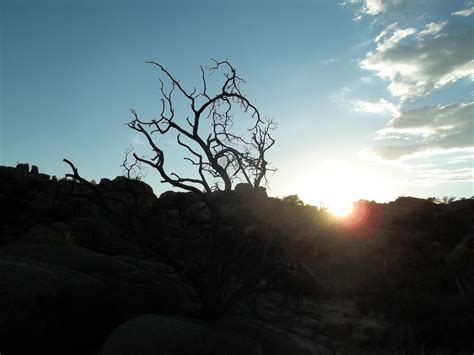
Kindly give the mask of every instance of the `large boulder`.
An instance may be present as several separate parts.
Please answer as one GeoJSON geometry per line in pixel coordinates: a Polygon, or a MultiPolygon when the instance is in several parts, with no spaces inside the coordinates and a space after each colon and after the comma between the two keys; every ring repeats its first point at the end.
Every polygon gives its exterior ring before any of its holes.
{"type": "Polygon", "coordinates": [[[385,209],[385,223],[390,225],[395,228],[400,228],[405,230],[409,229],[424,230],[430,230],[436,221],[436,213],[439,209],[439,205],[425,199],[410,197],[400,197],[393,202],[388,203],[385,209]]]}
{"type": "Polygon", "coordinates": [[[156,196],[154,195],[152,187],[142,181],[134,179],[130,179],[123,176],[118,176],[110,182],[112,190],[131,192],[138,195],[144,195],[144,196],[156,198],[156,196]]]}
{"type": "Polygon", "coordinates": [[[50,264],[59,265],[63,266],[75,271],[87,274],[102,274],[104,275],[129,273],[138,270],[134,266],[123,262],[113,257],[101,254],[82,247],[53,245],[31,243],[29,244],[17,244],[3,248],[2,252],[9,255],[25,257],[50,264]]]}
{"type": "Polygon", "coordinates": [[[18,165],[17,163],[16,169],[27,172],[29,172],[29,164],[27,163],[19,163],[18,165]]]}
{"type": "Polygon", "coordinates": [[[474,233],[469,233],[471,234],[466,235],[462,240],[455,248],[447,257],[447,262],[453,266],[467,268],[465,267],[474,265],[474,233]]]}
{"type": "Polygon", "coordinates": [[[0,352],[7,354],[66,354],[83,354],[102,342],[113,327],[115,323],[111,315],[106,290],[103,284],[90,276],[57,266],[43,263],[30,259],[10,256],[0,255],[0,352]]]}
{"type": "Polygon", "coordinates": [[[190,222],[199,224],[206,223],[210,222],[212,219],[212,214],[205,202],[197,202],[188,207],[184,213],[185,218],[190,222]]]}
{"type": "Polygon", "coordinates": [[[57,223],[46,224],[48,225],[38,224],[34,225],[24,234],[20,240],[20,242],[25,243],[38,243],[52,245],[75,245],[76,242],[74,238],[71,233],[71,229],[68,224],[61,223],[57,223]]]}
{"type": "Polygon", "coordinates": [[[241,355],[263,354],[259,344],[247,338],[217,329],[208,324],[190,319],[147,314],[126,322],[113,331],[101,349],[99,355],[157,355],[216,354],[241,355]]]}
{"type": "Polygon", "coordinates": [[[259,186],[256,188],[252,188],[254,187],[250,184],[246,183],[239,183],[235,186],[234,191],[240,194],[249,195],[249,194],[254,195],[260,197],[267,197],[266,187],[259,186]]]}
{"type": "Polygon", "coordinates": [[[160,206],[170,208],[184,209],[192,204],[200,201],[200,197],[191,192],[186,192],[166,191],[161,194],[159,198],[159,202],[160,206]]]}
{"type": "Polygon", "coordinates": [[[113,252],[111,246],[112,245],[111,236],[112,224],[107,219],[102,216],[87,216],[75,218],[69,222],[71,228],[71,232],[78,245],[86,248],[100,252],[113,252]]]}
{"type": "Polygon", "coordinates": [[[192,291],[181,281],[177,273],[174,273],[172,269],[163,264],[144,260],[136,259],[132,261],[133,258],[121,256],[117,260],[130,260],[130,264],[138,268],[136,271],[124,274],[106,275],[96,275],[107,287],[110,293],[111,303],[114,309],[118,319],[124,321],[133,317],[148,313],[181,314],[185,313],[191,302],[189,295],[192,291]]]}
{"type": "Polygon", "coordinates": [[[282,329],[276,327],[257,320],[236,316],[223,319],[218,322],[218,326],[222,329],[246,336],[256,341],[262,346],[264,354],[281,355],[291,354],[296,355],[329,355],[333,353],[327,348],[305,337],[294,334],[288,330],[282,329]]]}

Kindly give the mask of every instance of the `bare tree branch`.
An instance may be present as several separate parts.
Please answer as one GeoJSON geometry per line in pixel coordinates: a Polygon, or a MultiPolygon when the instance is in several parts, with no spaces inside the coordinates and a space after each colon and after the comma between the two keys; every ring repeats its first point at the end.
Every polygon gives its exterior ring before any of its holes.
{"type": "Polygon", "coordinates": [[[273,171],[268,165],[265,155],[275,142],[271,134],[275,127],[273,120],[262,119],[259,110],[241,93],[240,85],[245,81],[239,77],[235,68],[226,60],[221,61],[213,60],[213,65],[207,69],[209,74],[222,73],[224,80],[215,94],[211,94],[205,69],[200,66],[202,86],[199,90],[195,87],[190,92],[160,63],[152,61],[146,62],[159,68],[164,80],[160,79],[161,107],[160,117],[149,121],[141,120],[135,110],[131,109],[133,119],[127,126],[145,136],[154,154],[152,159],[139,158],[136,162],[142,162],[156,169],[160,174],[164,181],[176,187],[202,194],[202,191],[211,192],[213,188],[220,188],[221,184],[224,190],[230,190],[235,181],[245,181],[256,189],[265,178],[268,171],[273,171]],[[159,146],[154,138],[155,134],[164,135],[173,131],[177,136],[177,142],[189,156],[183,158],[197,168],[197,177],[182,177],[175,172],[167,172],[164,167],[165,155],[163,148],[159,146]],[[192,114],[177,121],[175,107],[175,93],[186,101],[192,114]],[[249,119],[250,127],[242,133],[237,133],[234,124],[237,112],[249,119]],[[208,124],[205,130],[203,124],[208,124]],[[168,89],[165,81],[169,82],[168,89]],[[203,130],[207,136],[203,136],[203,130]]]}

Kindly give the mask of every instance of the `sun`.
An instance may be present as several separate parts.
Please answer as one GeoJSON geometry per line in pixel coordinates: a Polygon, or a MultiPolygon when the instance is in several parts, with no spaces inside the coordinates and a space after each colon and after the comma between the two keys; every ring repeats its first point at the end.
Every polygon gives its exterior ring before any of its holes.
{"type": "Polygon", "coordinates": [[[300,182],[298,194],[303,201],[310,204],[326,208],[332,215],[342,218],[350,216],[353,212],[353,202],[368,194],[372,190],[378,186],[377,182],[367,176],[361,169],[357,169],[353,164],[344,161],[334,160],[326,160],[316,169],[308,169],[307,173],[300,182]]]}
{"type": "Polygon", "coordinates": [[[330,202],[327,207],[330,212],[338,217],[346,217],[350,215],[353,211],[353,205],[352,201],[345,200],[341,200],[339,201],[335,200],[335,201],[330,202]]]}

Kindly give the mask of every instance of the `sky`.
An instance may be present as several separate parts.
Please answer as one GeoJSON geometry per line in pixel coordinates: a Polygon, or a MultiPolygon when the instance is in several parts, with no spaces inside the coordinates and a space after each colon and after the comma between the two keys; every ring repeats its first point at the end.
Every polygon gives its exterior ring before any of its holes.
{"type": "MultiPolygon", "coordinates": [[[[474,113],[474,2],[461,0],[314,0],[128,1],[97,0],[29,1],[3,0],[0,4],[1,47],[0,64],[0,165],[11,165],[24,162],[38,165],[41,171],[60,177],[70,171],[62,159],[67,158],[74,162],[82,176],[91,179],[121,175],[125,147],[133,145],[138,152],[148,153],[144,138],[124,125],[132,119],[129,109],[133,108],[143,117],[152,118],[161,112],[158,68],[144,62],[151,60],[161,63],[187,88],[200,85],[200,65],[211,65],[211,59],[228,59],[246,81],[241,89],[264,116],[273,118],[279,125],[274,134],[276,142],[267,159],[278,170],[269,176],[268,194],[272,196],[299,195],[305,202],[317,205],[343,199],[367,199],[383,202],[407,195],[425,198],[431,196],[473,196],[474,113]]],[[[184,177],[195,173],[171,139],[159,138],[168,155],[169,168],[179,170],[184,177]]],[[[148,168],[146,179],[157,195],[171,187],[161,183],[157,172],[148,168]]]]}

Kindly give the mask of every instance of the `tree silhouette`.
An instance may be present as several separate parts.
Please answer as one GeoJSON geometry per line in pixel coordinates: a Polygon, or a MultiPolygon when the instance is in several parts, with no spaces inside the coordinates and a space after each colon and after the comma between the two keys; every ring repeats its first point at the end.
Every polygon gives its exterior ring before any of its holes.
{"type": "Polygon", "coordinates": [[[142,162],[138,160],[130,161],[130,155],[133,155],[134,151],[133,144],[125,148],[125,152],[124,159],[121,165],[120,165],[123,169],[122,175],[127,178],[133,180],[137,180],[139,181],[146,177],[146,172],[144,172],[144,168],[142,162]]]}
{"type": "Polygon", "coordinates": [[[231,190],[234,183],[239,181],[247,183],[256,189],[265,181],[267,173],[274,170],[267,165],[266,152],[274,145],[275,141],[271,134],[275,127],[274,120],[261,117],[257,108],[241,93],[240,86],[244,81],[238,76],[235,68],[227,61],[214,61],[213,65],[205,70],[201,65],[202,88],[189,91],[164,67],[156,62],[146,62],[158,67],[165,81],[160,78],[161,103],[162,107],[158,118],[147,121],[141,119],[135,110],[131,109],[134,118],[127,126],[142,134],[153,151],[154,156],[149,159],[132,154],[136,160],[157,170],[165,182],[182,189],[190,191],[202,196],[204,192],[209,193],[215,190],[231,190]],[[165,152],[154,137],[175,132],[177,144],[187,153],[184,159],[197,169],[197,177],[181,177],[177,173],[168,171],[165,167],[165,152]],[[190,114],[186,117],[177,117],[175,99],[180,95],[187,103],[190,114]],[[214,73],[221,73],[224,81],[213,94],[207,78],[214,73]],[[251,122],[243,132],[238,133],[236,127],[236,117],[238,113],[251,122]]]}

